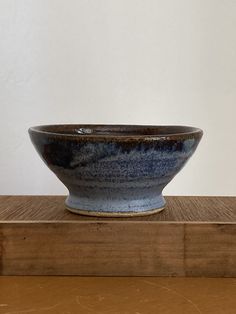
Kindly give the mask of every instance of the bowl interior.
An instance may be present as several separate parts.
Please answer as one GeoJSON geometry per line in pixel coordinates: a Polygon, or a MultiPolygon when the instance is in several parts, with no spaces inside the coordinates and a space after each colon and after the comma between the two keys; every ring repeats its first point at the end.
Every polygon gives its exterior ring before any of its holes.
{"type": "Polygon", "coordinates": [[[104,136],[140,136],[166,136],[187,134],[198,133],[202,131],[200,129],[188,126],[160,126],[138,125],[106,125],[84,124],[66,124],[62,125],[49,125],[39,126],[31,128],[34,131],[56,134],[73,135],[90,135],[94,136],[99,135],[104,136]]]}

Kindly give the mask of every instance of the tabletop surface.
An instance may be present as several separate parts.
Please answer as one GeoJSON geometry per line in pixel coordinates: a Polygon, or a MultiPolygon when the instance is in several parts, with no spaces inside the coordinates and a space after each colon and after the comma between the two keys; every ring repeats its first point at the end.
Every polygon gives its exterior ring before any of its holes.
{"type": "Polygon", "coordinates": [[[144,314],[148,313],[175,314],[236,314],[236,279],[230,278],[226,279],[206,278],[172,278],[150,277],[50,277],[37,276],[33,277],[13,277],[0,277],[0,314],[43,313],[56,314],[88,314],[93,313],[110,314],[144,314]]]}
{"type": "Polygon", "coordinates": [[[13,221],[53,221],[57,222],[70,221],[77,222],[100,221],[131,222],[135,221],[148,222],[194,222],[236,222],[236,197],[224,197],[216,196],[212,197],[206,196],[167,196],[166,199],[167,203],[166,207],[162,212],[142,217],[120,218],[105,218],[91,217],[74,214],[66,210],[64,203],[65,199],[65,196],[0,196],[0,222],[13,221]]]}

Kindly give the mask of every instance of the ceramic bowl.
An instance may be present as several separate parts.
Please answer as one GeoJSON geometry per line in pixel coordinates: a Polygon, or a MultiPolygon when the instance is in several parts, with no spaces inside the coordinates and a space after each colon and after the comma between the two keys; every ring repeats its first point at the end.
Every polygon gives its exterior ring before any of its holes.
{"type": "Polygon", "coordinates": [[[133,216],[150,214],[161,211],[165,205],[165,201],[162,195],[162,190],[182,168],[194,152],[203,134],[201,129],[185,126],[158,126],[136,125],[83,125],[50,125],[31,127],[29,133],[32,141],[41,158],[69,190],[69,195],[66,200],[66,208],[75,213],[96,216],[133,216]]]}

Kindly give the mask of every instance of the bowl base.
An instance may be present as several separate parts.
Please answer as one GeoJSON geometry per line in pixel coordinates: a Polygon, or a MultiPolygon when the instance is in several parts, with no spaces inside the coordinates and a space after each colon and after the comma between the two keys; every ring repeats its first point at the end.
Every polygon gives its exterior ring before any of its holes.
{"type": "Polygon", "coordinates": [[[133,217],[151,215],[162,211],[165,207],[158,208],[144,211],[134,212],[136,211],[124,212],[115,212],[97,211],[85,210],[72,208],[67,205],[66,207],[69,211],[73,213],[87,216],[100,217],[124,217],[133,217]]]}

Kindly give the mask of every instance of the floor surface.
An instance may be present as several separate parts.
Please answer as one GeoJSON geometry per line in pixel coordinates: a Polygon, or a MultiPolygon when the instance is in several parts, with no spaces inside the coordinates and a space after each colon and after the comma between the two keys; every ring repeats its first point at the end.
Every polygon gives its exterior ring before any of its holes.
{"type": "Polygon", "coordinates": [[[236,279],[232,278],[181,278],[137,277],[36,277],[26,277],[2,276],[0,279],[0,314],[21,314],[26,313],[38,314],[36,313],[49,314],[55,313],[62,314],[83,314],[97,313],[106,314],[111,313],[128,314],[159,313],[163,314],[170,313],[193,314],[191,313],[214,314],[236,314],[236,279]]]}

